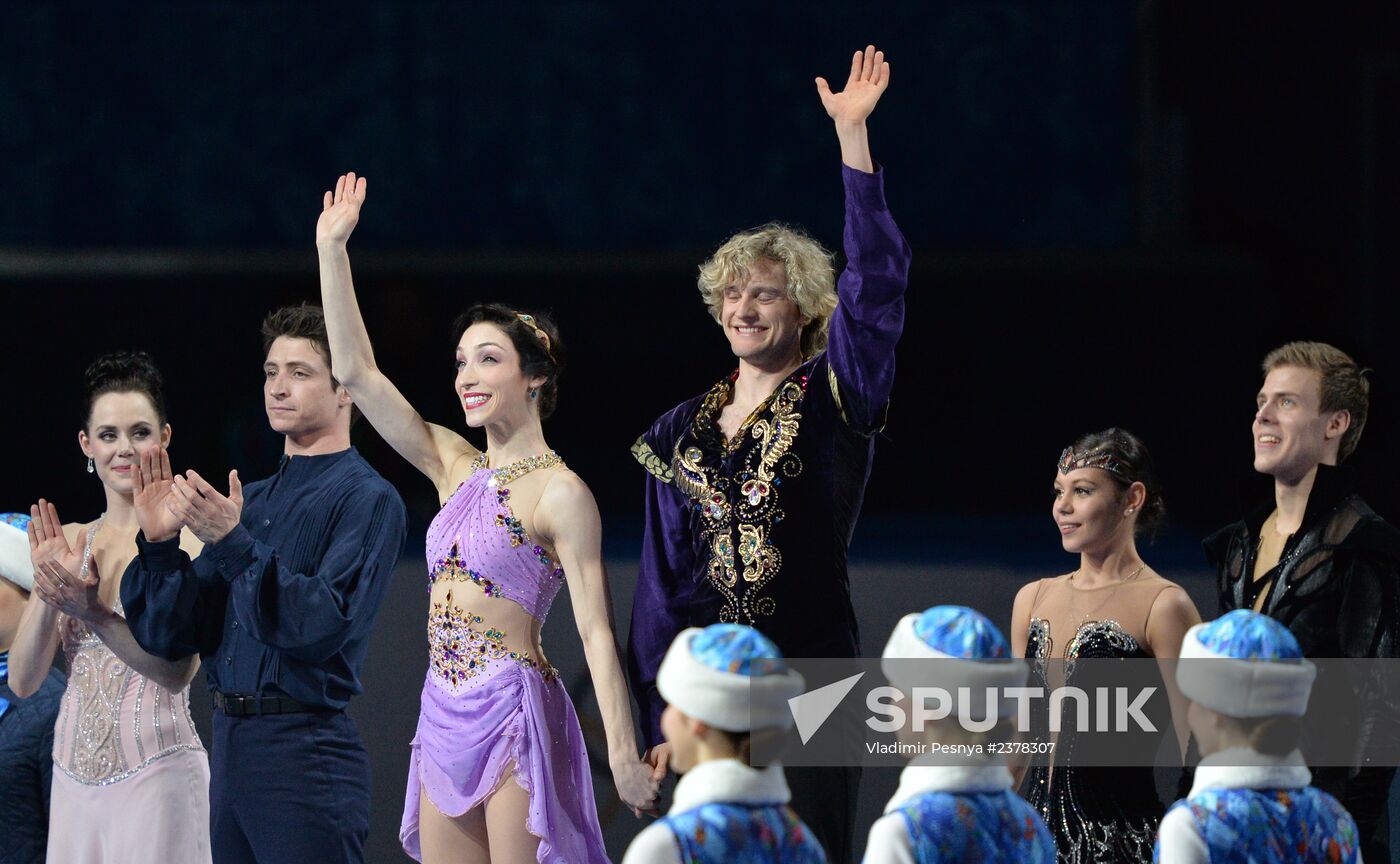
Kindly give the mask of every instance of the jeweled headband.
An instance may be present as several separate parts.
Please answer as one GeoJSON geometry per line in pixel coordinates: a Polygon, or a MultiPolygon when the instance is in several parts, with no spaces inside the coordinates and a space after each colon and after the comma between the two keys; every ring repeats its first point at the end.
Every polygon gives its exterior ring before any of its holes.
{"type": "Polygon", "coordinates": [[[542,344],[551,362],[557,362],[552,353],[551,341],[547,332],[538,326],[533,316],[525,313],[515,312],[516,316],[520,321],[533,330],[535,336],[542,344]]]}
{"type": "Polygon", "coordinates": [[[1111,451],[1101,448],[1079,453],[1072,447],[1066,447],[1062,452],[1057,466],[1060,474],[1067,474],[1074,470],[1085,468],[1100,468],[1126,483],[1132,483],[1133,479],[1122,462],[1111,451]]]}

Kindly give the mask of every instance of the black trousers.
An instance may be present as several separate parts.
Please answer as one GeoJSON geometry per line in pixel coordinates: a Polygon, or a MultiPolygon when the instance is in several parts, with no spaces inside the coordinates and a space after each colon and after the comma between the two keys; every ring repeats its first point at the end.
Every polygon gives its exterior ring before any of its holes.
{"type": "Polygon", "coordinates": [[[214,864],[361,864],[369,823],[370,773],[368,758],[352,720],[343,712],[230,717],[216,709],[213,716],[210,800],[211,839],[214,864]]]}
{"type": "Polygon", "coordinates": [[[791,806],[825,848],[829,864],[847,864],[853,860],[855,822],[858,790],[861,774],[860,767],[785,767],[784,772],[792,795],[791,806]]]}

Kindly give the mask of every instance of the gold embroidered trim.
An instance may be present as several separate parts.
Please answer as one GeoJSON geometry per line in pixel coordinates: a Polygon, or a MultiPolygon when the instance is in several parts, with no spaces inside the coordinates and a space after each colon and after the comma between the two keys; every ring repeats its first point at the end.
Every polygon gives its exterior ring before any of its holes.
{"type": "Polygon", "coordinates": [[[839,383],[835,372],[828,359],[827,365],[828,381],[830,389],[838,412],[842,420],[849,426],[851,425],[843,404],[840,392],[839,383]]]}
{"type": "Polygon", "coordinates": [[[644,437],[639,437],[629,450],[643,468],[663,482],[672,484],[674,476],[672,469],[661,459],[654,452],[645,441],[644,437]]]}
{"type": "MultiPolygon", "coordinates": [[[[827,368],[829,386],[839,415],[849,428],[854,428],[846,411],[840,393],[840,384],[833,367],[831,366],[828,357],[827,368]]],[[[891,401],[887,400],[884,406],[883,415],[879,424],[868,433],[858,433],[861,434],[874,435],[882,432],[887,424],[891,401]]]]}
{"type": "Polygon", "coordinates": [[[718,616],[720,621],[753,624],[756,618],[774,613],[775,601],[760,592],[781,570],[782,555],[770,541],[771,528],[785,517],[776,494],[783,478],[799,476],[803,463],[792,451],[803,416],[796,410],[804,394],[808,378],[796,374],[782,385],[750,416],[732,441],[725,441],[715,426],[715,416],[724,404],[732,386],[728,378],[718,383],[704,400],[689,433],[676,443],[672,464],[673,484],[693,500],[702,519],[702,534],[711,550],[706,576],[724,600],[718,616]],[[704,453],[699,445],[708,442],[727,456],[747,439],[758,441],[744,460],[743,467],[731,477],[703,465],[704,453]]]}

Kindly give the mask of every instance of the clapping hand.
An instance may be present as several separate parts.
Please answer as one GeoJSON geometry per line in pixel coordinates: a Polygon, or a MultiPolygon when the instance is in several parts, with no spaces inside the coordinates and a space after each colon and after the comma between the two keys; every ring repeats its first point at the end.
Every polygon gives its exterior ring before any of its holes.
{"type": "Polygon", "coordinates": [[[339,177],[334,191],[325,191],[323,201],[323,211],[318,220],[316,230],[316,244],[337,246],[345,244],[358,222],[361,207],[365,200],[367,183],[364,177],[357,178],[353,171],[339,177]]]}
{"type": "Polygon", "coordinates": [[[164,447],[155,447],[142,452],[139,466],[134,475],[134,492],[133,503],[137,513],[139,525],[147,541],[158,542],[178,535],[182,522],[168,507],[173,490],[173,476],[168,455],[164,447]]]}
{"type": "Polygon", "coordinates": [[[54,505],[42,499],[32,507],[28,533],[34,572],[34,590],[47,605],[70,617],[92,624],[105,614],[112,614],[101,601],[98,594],[99,581],[95,559],[88,562],[87,573],[83,572],[83,551],[72,548],[67,540],[54,505]]]}
{"type": "Polygon", "coordinates": [[[167,504],[169,511],[205,544],[215,543],[227,536],[239,523],[243,504],[242,488],[236,470],[230,471],[228,479],[230,493],[226,496],[220,493],[196,472],[191,470],[184,475],[175,475],[171,494],[167,504]]]}

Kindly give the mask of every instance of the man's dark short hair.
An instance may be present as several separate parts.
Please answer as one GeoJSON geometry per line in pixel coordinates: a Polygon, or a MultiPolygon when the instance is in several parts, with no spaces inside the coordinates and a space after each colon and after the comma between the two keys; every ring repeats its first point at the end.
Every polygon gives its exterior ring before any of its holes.
{"type": "MultiPolygon", "coordinates": [[[[310,341],[317,352],[326,362],[328,369],[333,368],[324,313],[320,306],[304,302],[297,305],[283,307],[270,312],[261,323],[261,333],[265,358],[275,341],[278,337],[301,338],[310,341]]],[[[358,422],[361,413],[357,405],[352,404],[351,426],[358,422]]],[[[333,387],[339,387],[340,383],[332,371],[331,382],[333,387]]]]}

